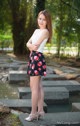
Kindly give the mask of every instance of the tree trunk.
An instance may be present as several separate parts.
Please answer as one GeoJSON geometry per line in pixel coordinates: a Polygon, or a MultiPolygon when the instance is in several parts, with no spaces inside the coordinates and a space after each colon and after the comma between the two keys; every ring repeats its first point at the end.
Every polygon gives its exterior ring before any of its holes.
{"type": "Polygon", "coordinates": [[[80,34],[78,32],[78,53],[77,57],[80,58],[80,34]]]}
{"type": "Polygon", "coordinates": [[[27,13],[26,15],[27,9],[26,11],[27,2],[23,1],[25,3],[23,3],[25,6],[20,7],[20,3],[21,4],[19,0],[18,1],[14,0],[9,0],[10,10],[11,8],[12,20],[12,31],[13,35],[14,47],[14,54],[18,55],[19,54],[20,55],[25,54],[26,50],[25,39],[25,29],[26,21],[26,17],[27,13]]]}
{"type": "Polygon", "coordinates": [[[36,0],[36,16],[37,18],[38,13],[43,10],[45,9],[45,0],[36,0]]]}
{"type": "MultiPolygon", "coordinates": [[[[26,48],[26,43],[28,39],[29,39],[32,34],[33,30],[34,30],[36,25],[35,24],[33,20],[33,19],[32,15],[33,17],[31,10],[32,9],[30,5],[29,7],[29,3],[33,1],[29,1],[28,3],[28,7],[27,4],[27,0],[21,0],[23,1],[19,0],[8,0],[8,2],[10,6],[12,18],[12,31],[13,35],[14,47],[14,54],[19,55],[17,54],[21,55],[27,53],[25,52],[29,50],[26,48]],[[27,13],[29,13],[28,15],[28,19],[27,17],[27,13]],[[27,21],[27,25],[26,27],[26,23],[27,21]],[[29,10],[29,12],[26,11],[29,10]]],[[[37,0],[36,3],[36,15],[37,15],[39,11],[43,10],[45,7],[45,0],[37,0]]]]}
{"type": "Polygon", "coordinates": [[[25,54],[26,50],[25,39],[25,29],[23,21],[20,21],[17,23],[18,22],[14,22],[12,29],[13,34],[14,46],[14,54],[25,54]]]}
{"type": "Polygon", "coordinates": [[[63,23],[63,12],[62,5],[62,1],[60,1],[60,3],[59,7],[60,5],[59,10],[59,21],[60,19],[59,25],[57,29],[58,33],[57,34],[57,56],[60,57],[60,50],[62,37],[62,33],[63,23]]]}

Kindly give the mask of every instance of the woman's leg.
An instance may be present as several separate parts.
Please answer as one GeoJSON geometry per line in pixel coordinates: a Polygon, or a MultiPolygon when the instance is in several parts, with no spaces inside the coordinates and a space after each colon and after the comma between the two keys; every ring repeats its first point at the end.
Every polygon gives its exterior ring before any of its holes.
{"type": "Polygon", "coordinates": [[[40,79],[39,87],[39,91],[38,104],[38,112],[44,112],[43,108],[44,104],[44,92],[42,84],[42,79],[40,79]]]}
{"type": "Polygon", "coordinates": [[[35,114],[37,111],[38,102],[39,94],[39,86],[40,82],[39,84],[40,80],[40,76],[31,76],[30,79],[30,86],[32,94],[32,107],[31,114],[35,114]]]}

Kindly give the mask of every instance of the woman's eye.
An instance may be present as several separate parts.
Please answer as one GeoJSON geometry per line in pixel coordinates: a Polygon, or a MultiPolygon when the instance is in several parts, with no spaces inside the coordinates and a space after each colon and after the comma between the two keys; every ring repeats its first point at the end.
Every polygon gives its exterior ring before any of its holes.
{"type": "Polygon", "coordinates": [[[39,18],[39,20],[47,21],[45,19],[39,18]]]}
{"type": "Polygon", "coordinates": [[[41,18],[38,19],[41,20],[41,18]]]}

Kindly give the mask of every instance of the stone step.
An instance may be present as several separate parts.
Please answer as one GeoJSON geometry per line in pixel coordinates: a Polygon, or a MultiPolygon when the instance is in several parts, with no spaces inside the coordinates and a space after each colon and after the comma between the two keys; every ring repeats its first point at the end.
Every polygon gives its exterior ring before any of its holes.
{"type": "Polygon", "coordinates": [[[43,86],[46,87],[64,87],[68,89],[70,94],[75,94],[80,92],[80,83],[76,81],[70,80],[58,80],[60,81],[56,80],[58,81],[43,81],[43,86]]]}
{"type": "Polygon", "coordinates": [[[13,83],[22,81],[26,81],[27,79],[27,71],[19,70],[21,71],[16,71],[12,70],[14,71],[9,71],[9,73],[8,77],[9,83],[13,83]]]}
{"type": "Polygon", "coordinates": [[[55,74],[48,74],[44,77],[41,78],[44,80],[66,80],[66,78],[64,76],[55,74]]]}
{"type": "Polygon", "coordinates": [[[47,66],[47,74],[51,74],[56,73],[52,70],[54,69],[49,66],[47,66]]]}
{"type": "MultiPolygon", "coordinates": [[[[2,106],[2,103],[5,107],[6,106],[10,108],[17,109],[24,112],[30,112],[31,110],[31,99],[0,99],[0,103],[2,106]]],[[[44,105],[44,111],[47,112],[47,106],[45,102],[44,105]]]]}
{"type": "Polygon", "coordinates": [[[80,103],[72,103],[72,111],[78,111],[79,113],[80,109],[80,103]]]}
{"type": "Polygon", "coordinates": [[[29,62],[24,61],[16,60],[12,58],[10,59],[15,63],[21,64],[25,64],[29,62]]]}
{"type": "Polygon", "coordinates": [[[80,112],[65,112],[61,113],[46,113],[44,117],[44,119],[41,119],[37,120],[39,121],[35,120],[31,122],[25,121],[25,118],[28,117],[28,114],[21,114],[20,113],[19,118],[23,126],[48,126],[46,125],[51,126],[80,126],[80,112]]]}
{"type": "Polygon", "coordinates": [[[0,55],[0,63],[5,63],[6,61],[6,63],[10,61],[11,61],[11,59],[7,57],[8,58],[4,57],[1,57],[0,55]]]}
{"type": "Polygon", "coordinates": [[[15,63],[4,63],[6,62],[0,64],[0,68],[6,68],[7,69],[12,68],[14,70],[18,71],[19,67],[20,67],[20,65],[15,63]]]}
{"type": "MultiPolygon", "coordinates": [[[[65,104],[69,102],[69,91],[64,87],[44,87],[44,89],[45,95],[44,100],[46,103],[47,104],[58,104],[56,103],[60,104],[64,104],[63,103],[65,104]]],[[[25,98],[30,99],[31,97],[31,91],[29,87],[20,87],[18,88],[19,96],[20,100],[21,98],[24,99],[25,98]]]]}
{"type": "Polygon", "coordinates": [[[60,70],[61,70],[65,73],[74,73],[75,71],[71,69],[71,67],[62,66],[61,68],[60,66],[60,70]]]}
{"type": "MultiPolygon", "coordinates": [[[[18,82],[27,80],[27,71],[19,70],[18,70],[13,70],[9,71],[9,77],[8,77],[9,79],[9,83],[13,83],[18,81],[18,82]]],[[[47,74],[47,76],[42,78],[44,80],[64,80],[67,79],[63,76],[62,76],[55,74],[47,74]]],[[[21,66],[17,65],[13,65],[15,69],[16,69],[17,66],[19,68],[21,66]]],[[[10,65],[9,66],[10,68],[10,65]]]]}

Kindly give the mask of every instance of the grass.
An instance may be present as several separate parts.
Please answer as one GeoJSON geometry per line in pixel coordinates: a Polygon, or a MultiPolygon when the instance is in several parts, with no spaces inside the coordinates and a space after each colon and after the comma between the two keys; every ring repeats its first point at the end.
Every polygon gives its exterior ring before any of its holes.
{"type": "Polygon", "coordinates": [[[5,82],[6,83],[1,83],[0,81],[0,98],[18,98],[17,90],[17,86],[15,84],[15,87],[13,87],[7,83],[5,82]]]}
{"type": "Polygon", "coordinates": [[[0,34],[0,48],[3,48],[1,49],[8,47],[13,47],[13,45],[12,34],[7,35],[9,34],[0,34]]]}
{"type": "Polygon", "coordinates": [[[1,124],[3,126],[21,126],[21,124],[19,120],[18,116],[15,115],[11,113],[7,114],[0,114],[0,118],[1,124]]]}

